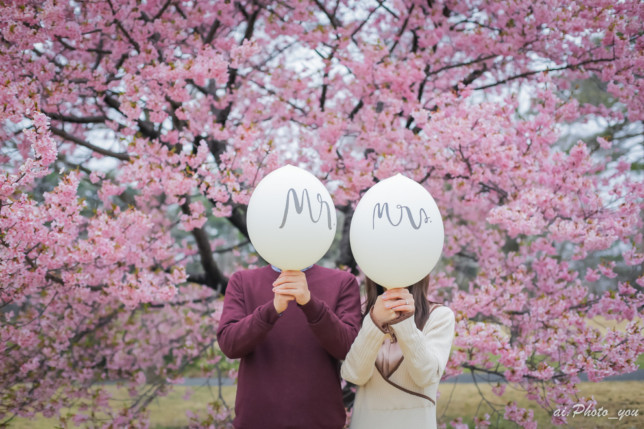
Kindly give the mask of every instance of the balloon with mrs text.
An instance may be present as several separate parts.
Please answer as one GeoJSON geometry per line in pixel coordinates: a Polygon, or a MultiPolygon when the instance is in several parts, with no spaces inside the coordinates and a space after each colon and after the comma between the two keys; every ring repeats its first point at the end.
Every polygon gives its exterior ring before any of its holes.
{"type": "Polygon", "coordinates": [[[438,207],[430,193],[420,184],[398,173],[376,184],[367,191],[358,204],[353,215],[350,231],[350,244],[355,259],[362,272],[372,280],[386,288],[406,287],[415,283],[430,273],[438,261],[442,252],[444,237],[443,223],[438,207]]]}

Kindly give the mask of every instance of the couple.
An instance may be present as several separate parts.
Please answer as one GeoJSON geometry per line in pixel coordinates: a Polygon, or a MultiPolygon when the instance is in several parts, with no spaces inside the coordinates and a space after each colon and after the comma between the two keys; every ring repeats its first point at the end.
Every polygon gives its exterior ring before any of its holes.
{"type": "Polygon", "coordinates": [[[350,428],[389,429],[393,427],[436,428],[435,402],[438,384],[447,362],[454,333],[454,315],[449,308],[427,301],[428,276],[410,287],[385,290],[367,277],[365,287],[367,295],[365,305],[361,313],[359,288],[355,277],[349,273],[314,265],[302,271],[280,271],[272,266],[237,272],[230,278],[218,333],[220,348],[229,358],[241,358],[236,401],[234,425],[236,429],[321,428],[342,429],[346,420],[340,377],[358,386],[350,428]]]}

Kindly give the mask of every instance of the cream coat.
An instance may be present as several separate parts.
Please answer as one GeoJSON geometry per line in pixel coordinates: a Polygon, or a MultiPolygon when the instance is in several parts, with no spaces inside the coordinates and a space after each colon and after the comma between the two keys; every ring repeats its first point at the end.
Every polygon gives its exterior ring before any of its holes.
{"type": "MultiPolygon", "coordinates": [[[[436,428],[436,406],[426,399],[406,392],[388,383],[376,368],[375,363],[379,351],[388,335],[375,325],[370,316],[365,316],[362,327],[341,368],[342,377],[358,386],[350,429],[390,429],[394,427],[405,427],[417,429],[436,428]]],[[[453,313],[448,307],[440,306],[432,312],[422,331],[416,328],[413,316],[391,326],[394,332],[403,355],[403,359],[399,366],[389,377],[390,381],[408,390],[427,396],[435,401],[439,382],[447,363],[454,334],[455,319],[453,313]]]]}

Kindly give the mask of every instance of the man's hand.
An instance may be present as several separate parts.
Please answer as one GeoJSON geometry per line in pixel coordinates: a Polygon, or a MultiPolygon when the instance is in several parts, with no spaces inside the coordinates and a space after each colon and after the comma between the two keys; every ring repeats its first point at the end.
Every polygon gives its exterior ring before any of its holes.
{"type": "Polygon", "coordinates": [[[278,295],[285,296],[290,296],[292,300],[294,298],[299,305],[304,305],[308,303],[311,297],[306,278],[305,273],[295,270],[290,270],[288,271],[283,271],[273,284],[273,291],[276,295],[275,301],[278,295]]]}
{"type": "Polygon", "coordinates": [[[289,301],[295,300],[294,296],[275,293],[274,300],[274,306],[278,314],[280,314],[286,310],[288,306],[289,301]]]}

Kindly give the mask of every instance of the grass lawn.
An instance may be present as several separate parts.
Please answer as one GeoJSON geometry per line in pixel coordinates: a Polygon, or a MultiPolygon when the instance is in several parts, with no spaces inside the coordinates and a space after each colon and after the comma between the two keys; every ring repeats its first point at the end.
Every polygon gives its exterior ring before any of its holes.
{"type": "MultiPolygon", "coordinates": [[[[477,386],[471,383],[441,383],[439,391],[437,411],[438,421],[448,423],[459,417],[463,417],[463,422],[474,428],[472,416],[483,417],[486,412],[492,416],[492,426],[495,427],[497,422],[490,406],[481,399],[481,394],[502,413],[506,403],[516,400],[519,406],[534,410],[534,414],[540,428],[553,427],[548,412],[540,408],[534,403],[526,399],[524,393],[508,387],[503,396],[499,397],[491,392],[491,385],[482,383],[477,386]]],[[[604,417],[592,417],[580,415],[570,419],[567,427],[584,429],[617,427],[627,429],[644,428],[644,381],[606,381],[598,383],[579,383],[580,397],[594,396],[599,407],[603,407],[609,413],[604,417]],[[620,420],[607,417],[617,417],[620,410],[638,411],[638,416],[625,416],[620,420]]],[[[207,404],[218,399],[218,387],[192,387],[176,386],[171,393],[166,396],[157,398],[149,407],[150,415],[150,428],[155,429],[173,429],[184,428],[189,423],[185,412],[190,410],[204,416],[207,404]],[[189,398],[185,399],[187,392],[192,392],[189,398]]],[[[14,419],[8,427],[19,429],[51,429],[57,427],[57,420],[44,418],[40,416],[33,420],[23,419],[14,419]]],[[[626,322],[619,323],[599,317],[592,320],[593,324],[603,332],[613,327],[621,330],[626,322]]],[[[114,403],[124,404],[128,396],[126,390],[113,385],[105,386],[112,394],[114,403]]],[[[235,386],[223,386],[222,391],[223,400],[230,406],[234,405],[235,386]]],[[[518,428],[515,424],[500,420],[499,428],[518,428]]],[[[644,353],[637,360],[640,368],[644,368],[644,353]]],[[[186,374],[186,376],[198,376],[198,374],[186,374]]]]}
{"type": "MultiPolygon", "coordinates": [[[[644,381],[619,381],[621,382],[580,383],[580,397],[587,397],[594,396],[597,401],[597,408],[602,407],[609,412],[606,417],[594,417],[579,415],[569,418],[567,427],[588,429],[595,428],[610,428],[614,427],[635,429],[644,427],[644,381]],[[635,417],[623,417],[621,421],[607,417],[617,417],[619,410],[639,410],[639,415],[635,417]]],[[[470,427],[474,427],[472,419],[476,410],[479,417],[483,417],[485,413],[492,415],[492,408],[482,400],[475,384],[471,383],[442,383],[439,388],[440,395],[437,407],[437,414],[439,421],[448,423],[458,416],[469,416],[462,421],[468,423],[470,427]]],[[[519,406],[535,410],[534,414],[540,428],[556,427],[551,424],[551,418],[547,411],[541,409],[534,403],[525,399],[523,392],[508,387],[502,397],[495,396],[491,390],[491,385],[479,383],[479,387],[485,398],[493,404],[502,414],[504,405],[509,402],[516,400],[519,406]]],[[[515,424],[507,422],[500,422],[499,427],[504,428],[517,428],[515,424]]],[[[493,418],[491,421],[493,428],[497,421],[493,418]]]]}
{"type": "MultiPolygon", "coordinates": [[[[177,386],[166,396],[157,398],[149,405],[150,417],[150,427],[156,429],[185,428],[189,421],[185,413],[189,410],[204,415],[208,404],[218,399],[218,387],[194,387],[177,386]],[[188,400],[184,398],[187,392],[192,392],[188,400]]],[[[8,428],[25,429],[55,429],[57,423],[57,419],[47,419],[40,416],[33,420],[15,418],[10,424],[8,428]]],[[[104,386],[112,395],[112,403],[122,403],[128,396],[126,389],[112,385],[104,386]]],[[[236,386],[222,386],[223,399],[231,408],[234,404],[236,386]]]]}
{"type": "MultiPolygon", "coordinates": [[[[610,412],[605,418],[579,416],[569,419],[568,427],[589,429],[614,427],[634,429],[644,427],[644,381],[626,381],[620,382],[580,383],[581,396],[594,395],[599,405],[610,412]],[[608,419],[611,416],[617,416],[620,409],[639,410],[639,417],[623,417],[621,421],[608,419]]],[[[177,386],[169,395],[156,399],[150,406],[151,428],[157,429],[184,428],[188,422],[185,412],[191,410],[197,412],[205,410],[207,403],[218,398],[217,388],[177,386]],[[193,392],[188,400],[183,397],[190,388],[193,392]]],[[[462,419],[473,428],[472,417],[478,409],[477,415],[482,416],[486,413],[492,414],[490,407],[481,401],[476,385],[469,383],[443,383],[440,387],[437,414],[440,422],[449,422],[460,416],[470,416],[462,419]]],[[[500,411],[505,403],[515,400],[522,406],[534,409],[535,415],[540,427],[551,427],[549,414],[524,398],[523,394],[508,387],[503,396],[497,397],[491,391],[491,385],[479,384],[481,391],[490,402],[498,405],[500,411]]],[[[34,420],[15,419],[9,427],[19,429],[50,429],[55,427],[56,421],[40,417],[34,420]]],[[[234,404],[235,386],[227,386],[222,388],[224,400],[230,405],[234,404]]],[[[108,386],[116,400],[125,396],[125,391],[114,386],[108,386]]],[[[500,428],[516,428],[517,426],[507,422],[501,422],[500,428]]]]}

